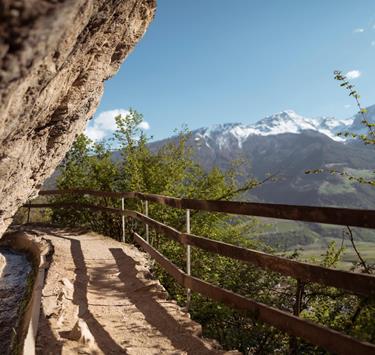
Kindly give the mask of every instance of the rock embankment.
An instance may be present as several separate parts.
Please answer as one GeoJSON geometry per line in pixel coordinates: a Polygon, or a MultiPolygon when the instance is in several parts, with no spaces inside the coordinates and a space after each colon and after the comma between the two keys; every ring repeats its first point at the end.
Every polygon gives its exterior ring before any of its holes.
{"type": "Polygon", "coordinates": [[[11,221],[11,218],[18,208],[34,193],[39,189],[45,179],[52,173],[71,145],[76,135],[83,130],[87,120],[95,111],[103,91],[103,81],[115,74],[123,60],[142,36],[154,16],[155,0],[71,0],[55,1],[33,0],[0,0],[0,237],[11,221]]]}

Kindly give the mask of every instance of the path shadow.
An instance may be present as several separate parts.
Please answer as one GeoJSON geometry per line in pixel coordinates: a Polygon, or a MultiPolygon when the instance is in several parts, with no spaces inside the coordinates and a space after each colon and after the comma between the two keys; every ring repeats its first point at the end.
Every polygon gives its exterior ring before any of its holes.
{"type": "Polygon", "coordinates": [[[86,322],[98,346],[104,353],[119,354],[127,354],[126,350],[124,349],[113,340],[110,335],[95,318],[89,310],[88,307],[88,300],[87,295],[89,279],[80,241],[78,240],[68,238],[71,242],[71,252],[75,266],[76,277],[74,283],[73,303],[79,306],[78,316],[86,322]]]}
{"type": "Polygon", "coordinates": [[[138,310],[142,312],[147,322],[158,330],[162,334],[170,340],[174,347],[180,350],[185,351],[189,354],[193,355],[200,354],[213,354],[217,351],[209,350],[200,339],[184,329],[182,325],[168,313],[166,309],[159,304],[154,298],[156,296],[144,282],[137,277],[138,271],[136,267],[137,263],[120,248],[111,248],[109,249],[113,256],[120,272],[118,276],[126,288],[132,288],[126,292],[126,297],[136,306],[138,310]],[[143,292],[133,292],[136,290],[143,290],[143,292]]]}
{"type": "Polygon", "coordinates": [[[63,343],[57,339],[51,328],[50,323],[47,318],[44,312],[43,307],[41,307],[41,311],[38,326],[38,330],[43,329],[43,338],[37,335],[36,344],[36,355],[61,355],[62,351],[63,343]],[[48,348],[54,350],[47,352],[43,349],[45,344],[47,346],[48,343],[48,348]]]}

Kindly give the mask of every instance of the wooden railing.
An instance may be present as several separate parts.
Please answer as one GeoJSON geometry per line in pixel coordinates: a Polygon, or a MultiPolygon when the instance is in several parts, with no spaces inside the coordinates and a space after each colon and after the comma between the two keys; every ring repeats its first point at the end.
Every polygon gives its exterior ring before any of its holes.
{"type": "MultiPolygon", "coordinates": [[[[300,262],[254,250],[240,247],[198,236],[189,233],[183,233],[148,216],[148,202],[154,203],[187,210],[187,224],[190,225],[190,210],[198,210],[265,217],[348,226],[352,226],[375,229],[375,211],[354,209],[298,206],[241,202],[185,199],[133,192],[106,192],[86,190],[52,190],[40,192],[40,195],[85,195],[101,197],[122,198],[122,209],[77,202],[70,202],[27,204],[26,208],[59,208],[90,209],[96,211],[103,211],[138,220],[147,226],[146,241],[136,231],[132,231],[135,242],[154,259],[169,274],[184,288],[197,292],[211,299],[225,304],[239,310],[247,310],[255,313],[257,319],[291,335],[302,338],[329,351],[339,354],[375,354],[375,345],[361,341],[332,329],[312,322],[292,314],[239,295],[192,276],[190,272],[190,264],[187,265],[187,273],[180,269],[164,256],[148,242],[148,227],[187,247],[188,251],[187,259],[190,260],[190,246],[196,247],[223,256],[243,261],[264,269],[297,279],[298,283],[314,282],[326,286],[338,288],[350,293],[370,298],[375,298],[375,276],[371,275],[331,269],[307,263],[300,262]],[[124,209],[124,199],[137,199],[146,201],[146,213],[124,209]]],[[[123,234],[125,229],[123,224],[123,234]]]]}

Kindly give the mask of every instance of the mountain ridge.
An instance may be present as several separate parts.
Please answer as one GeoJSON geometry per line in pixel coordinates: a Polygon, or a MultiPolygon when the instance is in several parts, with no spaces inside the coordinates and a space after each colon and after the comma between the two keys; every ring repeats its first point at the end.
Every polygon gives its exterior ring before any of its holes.
{"type": "MultiPolygon", "coordinates": [[[[336,134],[347,131],[359,134],[364,133],[364,127],[361,122],[363,118],[359,113],[352,117],[345,119],[338,119],[332,116],[310,117],[301,116],[291,109],[282,111],[266,117],[252,124],[244,124],[239,122],[233,123],[216,124],[208,127],[204,127],[193,130],[196,142],[201,139],[211,138],[220,134],[220,145],[223,145],[227,139],[236,139],[240,148],[244,141],[251,136],[267,136],[288,133],[293,133],[298,134],[304,131],[310,130],[318,132],[327,136],[333,140],[340,142],[344,142],[349,139],[336,134]]],[[[375,104],[367,108],[369,116],[375,115],[375,104]]]]}
{"type": "MultiPolygon", "coordinates": [[[[270,182],[255,189],[245,196],[246,199],[273,203],[281,203],[301,205],[332,206],[360,208],[375,208],[375,188],[356,183],[338,175],[334,176],[327,174],[307,175],[304,171],[315,169],[335,169],[350,175],[374,177],[375,157],[371,148],[362,144],[356,140],[335,136],[340,131],[363,132],[362,116],[358,114],[348,119],[338,120],[332,117],[306,118],[288,110],[267,117],[251,125],[245,125],[241,123],[226,123],[193,130],[187,145],[193,147],[194,159],[208,171],[216,166],[224,170],[228,169],[233,161],[241,158],[248,162],[244,176],[253,176],[261,181],[269,174],[276,174],[280,179],[276,182],[270,182]]],[[[150,143],[150,148],[155,151],[168,142],[177,141],[178,137],[171,137],[166,139],[150,143]]],[[[375,112],[375,105],[368,107],[370,117],[375,112]]]]}

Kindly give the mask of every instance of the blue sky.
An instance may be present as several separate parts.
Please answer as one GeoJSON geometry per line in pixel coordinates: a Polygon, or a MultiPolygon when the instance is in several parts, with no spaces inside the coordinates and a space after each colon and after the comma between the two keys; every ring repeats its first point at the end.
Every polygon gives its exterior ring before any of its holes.
{"type": "Polygon", "coordinates": [[[333,79],[332,70],[340,69],[345,73],[351,71],[360,76],[352,80],[363,97],[363,105],[375,105],[375,0],[317,0],[311,1],[287,0],[159,0],[155,19],[143,38],[126,60],[117,75],[106,82],[104,95],[93,121],[89,122],[90,134],[95,138],[101,138],[109,134],[114,127],[112,118],[114,114],[131,107],[142,113],[146,122],[143,128],[157,140],[171,135],[174,129],[186,124],[191,129],[218,123],[231,122],[252,123],[268,115],[287,109],[292,109],[304,116],[332,115],[342,119],[356,113],[354,103],[333,79]]]}

